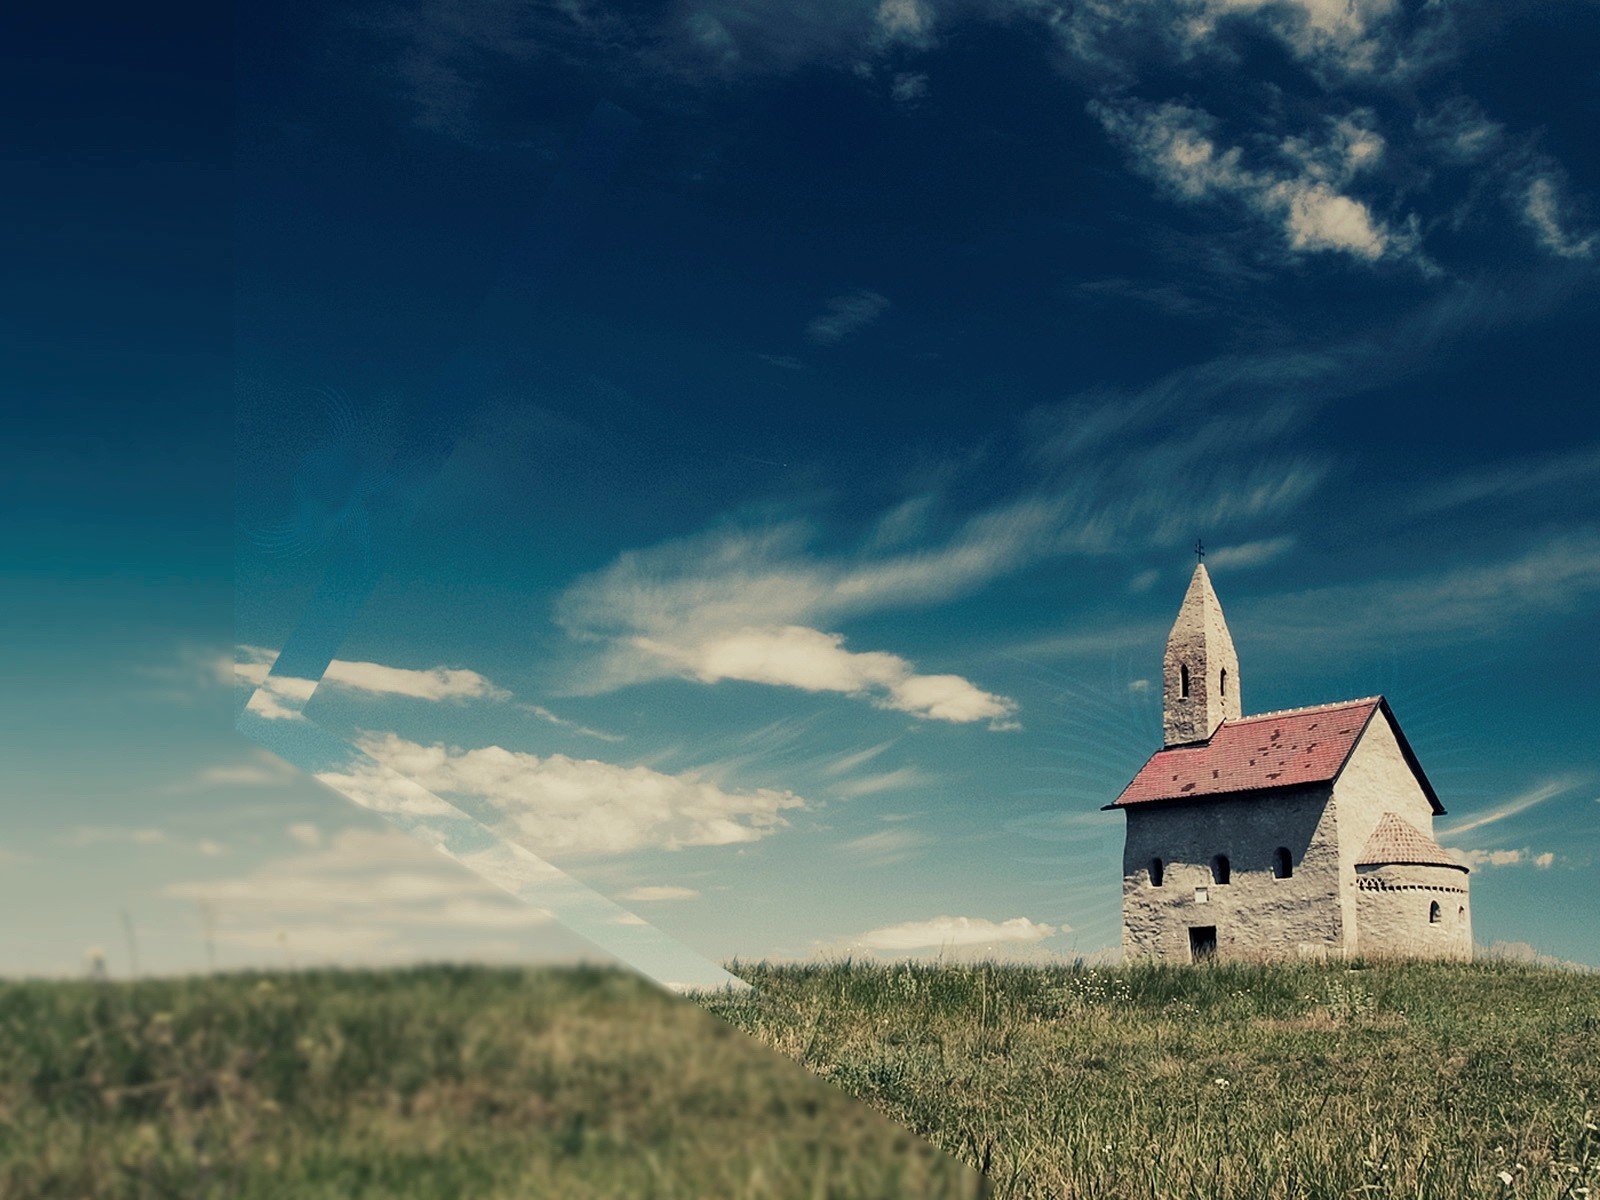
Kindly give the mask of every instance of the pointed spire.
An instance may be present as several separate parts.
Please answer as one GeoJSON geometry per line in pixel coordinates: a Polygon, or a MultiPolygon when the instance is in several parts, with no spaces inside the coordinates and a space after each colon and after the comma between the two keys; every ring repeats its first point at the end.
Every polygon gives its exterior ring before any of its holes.
{"type": "Polygon", "coordinates": [[[1224,719],[1241,717],[1238,659],[1221,605],[1202,560],[1196,566],[1166,647],[1164,663],[1164,739],[1167,746],[1207,741],[1224,719]]]}

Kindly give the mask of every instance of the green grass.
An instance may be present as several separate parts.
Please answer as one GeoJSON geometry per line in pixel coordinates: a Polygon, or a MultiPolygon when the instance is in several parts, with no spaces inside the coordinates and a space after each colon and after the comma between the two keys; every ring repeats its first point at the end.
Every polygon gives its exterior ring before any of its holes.
{"type": "Polygon", "coordinates": [[[967,1160],[988,1167],[997,1197],[1396,1198],[1600,1198],[1600,976],[1507,965],[1238,966],[1104,969],[983,966],[891,967],[846,963],[817,966],[734,965],[755,991],[706,999],[713,1011],[967,1160]]]}
{"type": "Polygon", "coordinates": [[[691,1005],[676,1001],[621,972],[589,969],[505,970],[442,967],[400,971],[228,976],[119,984],[0,983],[0,1196],[6,1200],[169,1197],[241,1200],[498,1200],[509,1197],[860,1200],[897,1196],[963,1198],[975,1195],[975,1175],[886,1120],[861,1120],[861,1106],[691,1005]]]}
{"type": "MultiPolygon", "coordinates": [[[[120,983],[0,983],[0,1197],[378,1199],[553,1197],[838,1200],[977,1196],[973,1175],[887,1121],[865,1121],[849,1099],[692,1006],[674,1001],[619,971],[442,968],[240,976],[120,983]]],[[[713,1011],[990,1174],[996,1197],[1382,1198],[1600,1200],[1600,976],[1498,964],[1085,969],[1017,966],[734,965],[756,990],[702,998],[713,1011]]]]}

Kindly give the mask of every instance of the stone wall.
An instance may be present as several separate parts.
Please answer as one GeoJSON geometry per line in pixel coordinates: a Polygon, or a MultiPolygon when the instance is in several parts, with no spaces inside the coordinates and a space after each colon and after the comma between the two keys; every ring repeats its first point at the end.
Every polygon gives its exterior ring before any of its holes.
{"type": "Polygon", "coordinates": [[[1472,952],[1471,918],[1466,873],[1446,866],[1388,865],[1360,869],[1357,874],[1358,950],[1363,956],[1379,958],[1445,958],[1470,959],[1472,952]],[[1431,905],[1438,904],[1439,921],[1430,921],[1431,905]]]}
{"type": "Polygon", "coordinates": [[[1341,859],[1326,786],[1273,796],[1199,801],[1128,809],[1124,862],[1124,955],[1129,959],[1190,960],[1189,927],[1216,926],[1219,958],[1290,957],[1338,950],[1346,941],[1340,902],[1341,859]],[[1273,877],[1273,854],[1281,846],[1291,851],[1293,872],[1287,879],[1273,877]],[[1231,883],[1213,882],[1212,859],[1226,853],[1231,864],[1231,883]],[[1149,866],[1158,855],[1166,866],[1161,887],[1151,885],[1149,866]],[[1205,901],[1197,900],[1197,888],[1205,888],[1205,901]]]}
{"type": "Polygon", "coordinates": [[[1376,955],[1470,957],[1472,943],[1467,873],[1446,867],[1385,867],[1382,872],[1359,874],[1355,864],[1384,813],[1393,812],[1432,838],[1434,815],[1431,804],[1404,756],[1391,725],[1381,712],[1375,715],[1334,787],[1333,809],[1339,833],[1342,887],[1340,893],[1349,950],[1376,955]],[[1422,879],[1456,890],[1438,896],[1449,918],[1443,929],[1428,924],[1428,903],[1419,892],[1385,890],[1389,881],[1404,877],[1405,887],[1422,886],[1422,879]]]}

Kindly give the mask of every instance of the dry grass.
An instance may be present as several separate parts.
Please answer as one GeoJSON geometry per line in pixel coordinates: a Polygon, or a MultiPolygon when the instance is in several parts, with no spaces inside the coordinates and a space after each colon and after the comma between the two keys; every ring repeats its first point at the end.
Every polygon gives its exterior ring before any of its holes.
{"type": "Polygon", "coordinates": [[[403,971],[217,977],[127,984],[0,983],[0,1198],[157,1198],[161,1197],[295,1200],[567,1198],[874,1200],[883,1197],[972,1197],[977,1177],[886,1120],[862,1120],[859,1105],[695,1008],[667,997],[621,972],[582,969],[522,971],[440,967],[403,971]]]}
{"type": "Polygon", "coordinates": [[[1203,1197],[1207,1200],[1325,1197],[1600,1199],[1600,976],[1494,964],[1087,969],[987,966],[888,967],[847,963],[824,966],[734,965],[757,988],[750,995],[708,997],[711,1009],[972,1163],[988,1167],[998,1197],[1203,1197]]]}

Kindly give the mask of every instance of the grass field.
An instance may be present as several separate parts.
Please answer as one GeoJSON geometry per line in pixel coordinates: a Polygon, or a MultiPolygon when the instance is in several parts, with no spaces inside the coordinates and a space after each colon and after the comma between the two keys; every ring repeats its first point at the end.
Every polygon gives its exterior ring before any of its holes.
{"type": "MultiPolygon", "coordinates": [[[[941,1154],[703,1012],[611,970],[442,968],[233,976],[124,984],[0,983],[0,1198],[171,1197],[493,1200],[516,1197],[853,1200],[979,1196],[975,1175],[941,1154]]],[[[735,965],[755,991],[701,998],[705,1006],[988,1173],[995,1197],[1198,1198],[1600,1198],[1600,976],[1505,965],[1313,966],[1113,969],[835,964],[816,966],[735,965]]]]}
{"type": "Polygon", "coordinates": [[[615,971],[427,968],[403,971],[230,976],[121,984],[0,983],[0,1196],[7,1200],[117,1200],[156,1197],[244,1200],[498,1200],[508,1198],[875,1200],[889,1195],[959,1199],[977,1194],[977,1175],[883,1119],[863,1120],[861,1106],[698,1009],[615,971]]]}
{"type": "Polygon", "coordinates": [[[750,994],[706,998],[712,1010],[971,1162],[987,1166],[997,1197],[1233,1198],[1600,1198],[1600,976],[1500,964],[1082,969],[990,966],[742,965],[732,968],[756,986],[750,994]]]}

